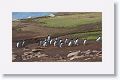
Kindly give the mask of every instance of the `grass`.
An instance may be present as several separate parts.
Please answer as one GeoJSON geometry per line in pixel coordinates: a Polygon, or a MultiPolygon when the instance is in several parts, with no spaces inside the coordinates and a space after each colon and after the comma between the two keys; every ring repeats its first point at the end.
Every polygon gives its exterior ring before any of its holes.
{"type": "Polygon", "coordinates": [[[36,20],[38,21],[34,20],[37,22],[41,25],[44,26],[58,28],[72,28],[77,27],[81,25],[88,24],[92,23],[101,22],[102,18],[102,16],[101,18],[102,14],[98,12],[92,12],[94,13],[90,12],[92,13],[82,14],[75,14],[71,15],[57,16],[52,18],[48,17],[50,18],[40,18],[36,20]]]}
{"type": "Polygon", "coordinates": [[[94,40],[98,38],[98,37],[102,35],[102,32],[100,31],[96,31],[92,32],[88,32],[82,33],[77,33],[69,35],[71,38],[77,38],[81,39],[94,40]]]}

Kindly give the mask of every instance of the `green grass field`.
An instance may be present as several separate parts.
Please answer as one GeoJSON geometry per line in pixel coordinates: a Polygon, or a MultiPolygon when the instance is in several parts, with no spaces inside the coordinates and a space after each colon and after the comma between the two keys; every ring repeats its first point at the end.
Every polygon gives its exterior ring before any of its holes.
{"type": "Polygon", "coordinates": [[[52,18],[47,17],[49,18],[40,18],[35,21],[41,24],[40,25],[48,27],[61,28],[69,28],[80,27],[80,25],[91,24],[89,23],[93,24],[91,23],[101,22],[102,21],[102,17],[100,16],[103,14],[99,13],[95,12],[97,13],[91,13],[81,14],[67,15],[60,16],[56,16],[52,18]]]}
{"type": "Polygon", "coordinates": [[[102,32],[100,31],[94,31],[90,32],[78,33],[70,35],[72,38],[77,38],[81,39],[94,40],[98,38],[98,37],[102,35],[102,32]]]}

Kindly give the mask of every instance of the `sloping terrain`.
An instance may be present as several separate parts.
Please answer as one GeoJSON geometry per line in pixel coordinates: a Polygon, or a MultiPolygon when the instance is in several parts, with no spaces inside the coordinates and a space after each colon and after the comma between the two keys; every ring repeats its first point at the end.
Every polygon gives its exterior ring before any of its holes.
{"type": "Polygon", "coordinates": [[[95,56],[93,57],[84,56],[84,58],[80,59],[69,60],[71,59],[66,57],[72,50],[72,52],[81,50],[83,52],[89,50],[93,51],[95,50],[99,51],[98,52],[102,50],[102,41],[98,42],[94,41],[100,36],[102,37],[102,13],[100,12],[76,12],[78,13],[72,12],[58,12],[60,13],[55,13],[55,17],[49,17],[47,16],[34,18],[24,19],[19,20],[15,21],[12,22],[12,39],[13,57],[16,57],[11,61],[16,62],[35,62],[33,61],[43,62],[60,61],[64,62],[69,61],[93,62],[97,62],[102,61],[102,56],[100,52],[100,55],[95,54],[95,56]],[[38,41],[41,39],[46,39],[49,34],[54,40],[57,36],[58,37],[64,40],[66,38],[71,39],[75,39],[77,38],[82,41],[80,45],[78,46],[66,47],[68,46],[63,46],[63,48],[53,47],[53,45],[46,47],[38,46],[38,41]],[[16,42],[21,40],[25,40],[27,43],[28,44],[24,47],[20,48],[16,48],[16,42]],[[26,60],[23,60],[23,57],[26,52],[30,52],[29,57],[35,56],[32,58],[30,58],[26,60]],[[84,39],[88,40],[87,45],[85,46],[83,46],[83,41],[84,39]],[[36,53],[35,54],[32,50],[35,49],[39,49],[41,50],[36,53]],[[43,57],[41,57],[40,58],[41,52],[43,57]],[[35,57],[36,55],[40,57],[35,57]],[[85,60],[88,58],[89,58],[89,60],[85,60]]]}

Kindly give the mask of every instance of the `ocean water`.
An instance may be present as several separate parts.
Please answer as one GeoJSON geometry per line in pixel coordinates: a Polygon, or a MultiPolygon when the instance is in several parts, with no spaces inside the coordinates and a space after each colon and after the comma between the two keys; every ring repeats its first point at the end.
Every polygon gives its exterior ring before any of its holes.
{"type": "Polygon", "coordinates": [[[43,16],[47,16],[51,14],[52,13],[54,12],[12,12],[12,20],[19,19],[25,19],[29,17],[30,16],[33,18],[43,16]]]}

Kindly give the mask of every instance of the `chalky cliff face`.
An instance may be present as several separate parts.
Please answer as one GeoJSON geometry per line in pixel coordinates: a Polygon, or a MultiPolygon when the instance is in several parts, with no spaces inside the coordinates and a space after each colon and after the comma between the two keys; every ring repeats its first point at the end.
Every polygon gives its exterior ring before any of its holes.
{"type": "Polygon", "coordinates": [[[32,12],[32,16],[29,12],[22,12],[22,15],[20,15],[19,12],[14,13],[13,11],[13,16],[19,14],[19,17],[20,17],[24,14],[30,14],[25,18],[20,19],[22,18],[17,19],[17,18],[12,21],[12,61],[15,62],[102,62],[102,14],[101,12],[37,12],[32,12]],[[33,14],[37,14],[37,16],[34,16],[33,18],[33,14]]]}

